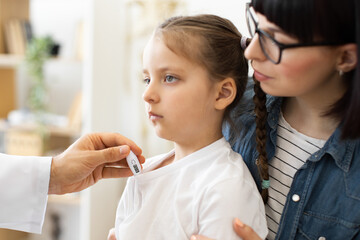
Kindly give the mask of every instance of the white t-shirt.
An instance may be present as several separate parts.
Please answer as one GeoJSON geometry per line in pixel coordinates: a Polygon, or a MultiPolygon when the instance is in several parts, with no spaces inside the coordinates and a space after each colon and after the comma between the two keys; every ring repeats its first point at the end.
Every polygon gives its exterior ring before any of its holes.
{"type": "Polygon", "coordinates": [[[267,234],[267,229],[263,202],[252,177],[241,156],[233,151],[227,141],[223,138],[169,165],[155,169],[162,161],[173,155],[174,151],[148,159],[144,165],[143,173],[135,177],[130,177],[118,206],[115,227],[117,240],[133,239],[184,239],[188,240],[192,234],[200,234],[217,239],[239,239],[232,227],[233,218],[237,217],[250,226],[264,239],[267,234]]]}
{"type": "Polygon", "coordinates": [[[23,231],[37,233],[41,233],[43,223],[45,214],[50,175],[51,157],[33,157],[15,156],[0,154],[0,228],[6,228],[23,231]]]}

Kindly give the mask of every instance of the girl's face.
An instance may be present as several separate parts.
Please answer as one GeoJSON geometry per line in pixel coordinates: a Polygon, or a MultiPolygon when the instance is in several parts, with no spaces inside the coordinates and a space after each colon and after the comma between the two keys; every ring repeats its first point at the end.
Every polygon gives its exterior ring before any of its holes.
{"type": "MultiPolygon", "coordinates": [[[[268,60],[262,51],[259,42],[257,33],[245,52],[245,57],[251,61],[254,72],[254,76],[261,84],[261,88],[267,93],[274,96],[297,97],[309,97],[312,99],[322,99],[328,95],[339,95],[344,92],[345,87],[342,82],[336,67],[336,58],[337,48],[325,46],[307,47],[302,47],[287,49],[283,50],[281,62],[277,65],[268,60]]],[[[276,25],[268,21],[264,15],[257,13],[259,23],[258,27],[268,33],[279,42],[285,44],[289,44],[298,43],[297,39],[290,36],[285,33],[276,25]]]]}
{"type": "MultiPolygon", "coordinates": [[[[183,57],[176,54],[172,51],[164,44],[163,40],[155,35],[151,39],[148,43],[144,51],[143,58],[143,74],[146,87],[143,96],[145,103],[148,116],[156,130],[157,136],[179,143],[186,143],[200,141],[210,129],[214,129],[213,123],[215,118],[216,111],[213,105],[216,98],[215,84],[211,82],[208,76],[208,72],[202,67],[195,63],[190,61],[183,57]]],[[[221,128],[220,124],[217,128],[221,128]]]]}

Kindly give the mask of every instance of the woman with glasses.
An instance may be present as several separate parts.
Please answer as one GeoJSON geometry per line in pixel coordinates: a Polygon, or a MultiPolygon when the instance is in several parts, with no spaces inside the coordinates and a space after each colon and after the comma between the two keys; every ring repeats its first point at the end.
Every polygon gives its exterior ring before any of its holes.
{"type": "MultiPolygon", "coordinates": [[[[223,129],[227,138],[235,140],[233,148],[243,156],[262,193],[266,208],[267,222],[269,230],[268,239],[360,239],[360,63],[359,59],[360,55],[360,0],[252,0],[247,7],[247,18],[252,40],[244,55],[249,59],[254,70],[255,111],[244,112],[244,108],[239,105],[237,121],[242,127],[242,137],[232,135],[228,128],[223,129]]],[[[260,239],[250,228],[239,221],[234,220],[234,230],[244,239],[260,239]]],[[[208,239],[200,236],[193,236],[192,239],[208,239]]]]}

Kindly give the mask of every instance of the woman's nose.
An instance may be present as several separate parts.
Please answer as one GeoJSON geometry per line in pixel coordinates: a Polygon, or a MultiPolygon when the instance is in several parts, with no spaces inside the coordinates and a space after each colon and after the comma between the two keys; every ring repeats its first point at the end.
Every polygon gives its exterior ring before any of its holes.
{"type": "Polygon", "coordinates": [[[159,94],[159,90],[155,83],[156,82],[151,81],[146,87],[146,88],[143,94],[143,100],[148,103],[155,103],[159,102],[160,99],[159,94]]]}
{"type": "Polygon", "coordinates": [[[248,46],[246,48],[244,53],[245,57],[249,60],[254,60],[263,61],[267,59],[262,50],[261,46],[260,45],[259,36],[260,35],[256,34],[255,35],[248,46]]]}

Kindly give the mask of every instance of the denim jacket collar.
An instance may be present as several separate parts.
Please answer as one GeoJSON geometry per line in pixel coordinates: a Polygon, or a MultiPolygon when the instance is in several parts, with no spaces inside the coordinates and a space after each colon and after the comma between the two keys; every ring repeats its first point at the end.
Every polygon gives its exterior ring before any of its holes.
{"type": "MultiPolygon", "coordinates": [[[[341,125],[336,128],[336,130],[327,141],[322,149],[312,155],[308,160],[315,162],[321,160],[326,153],[331,155],[335,162],[337,166],[345,172],[348,172],[351,165],[352,156],[356,145],[357,140],[341,140],[341,125]]],[[[283,98],[268,96],[267,101],[267,109],[272,109],[272,111],[268,113],[268,123],[271,130],[270,136],[274,139],[276,136],[276,131],[281,109],[283,98]]]]}

